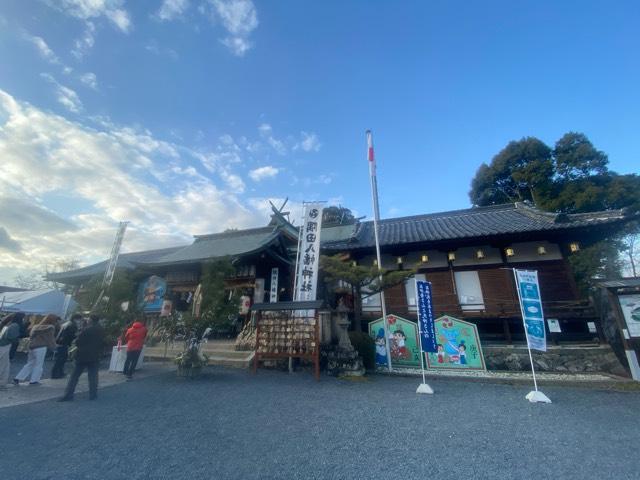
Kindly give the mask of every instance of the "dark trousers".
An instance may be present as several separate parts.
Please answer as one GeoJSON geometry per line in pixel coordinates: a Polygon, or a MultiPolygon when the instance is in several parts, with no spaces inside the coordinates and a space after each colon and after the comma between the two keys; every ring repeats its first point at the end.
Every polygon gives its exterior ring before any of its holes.
{"type": "Polygon", "coordinates": [[[99,361],[94,362],[76,362],[75,367],[71,374],[66,388],[64,398],[73,398],[74,393],[80,376],[86,367],[89,384],[90,398],[94,400],[97,396],[99,361]]]}
{"type": "Polygon", "coordinates": [[[9,356],[10,360],[13,360],[15,356],[17,349],[19,345],[19,340],[15,340],[11,345],[10,354],[9,356]]]}
{"type": "Polygon", "coordinates": [[[131,377],[135,370],[140,355],[142,350],[135,350],[133,351],[127,351],[127,355],[124,366],[123,372],[126,376],[131,377]]]}
{"type": "Polygon", "coordinates": [[[62,378],[65,376],[64,367],[68,357],[68,346],[62,345],[57,345],[54,356],[54,365],[52,369],[51,378],[55,379],[58,378],[62,378]]]}

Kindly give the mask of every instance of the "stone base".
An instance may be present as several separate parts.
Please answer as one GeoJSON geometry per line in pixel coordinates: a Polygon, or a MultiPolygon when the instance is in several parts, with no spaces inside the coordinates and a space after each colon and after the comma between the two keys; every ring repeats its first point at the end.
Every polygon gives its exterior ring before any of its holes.
{"type": "Polygon", "coordinates": [[[348,348],[343,348],[337,345],[332,345],[323,348],[321,352],[321,356],[326,362],[326,370],[328,375],[335,376],[364,376],[365,370],[362,360],[352,346],[348,348]]]}
{"type": "MultiPolygon", "coordinates": [[[[597,347],[579,346],[548,347],[547,352],[540,352],[532,350],[535,371],[548,372],[573,373],[594,372],[602,372],[622,376],[629,376],[626,371],[609,345],[602,345],[597,347]]],[[[526,371],[531,369],[527,347],[523,346],[482,346],[487,370],[526,371]]]]}

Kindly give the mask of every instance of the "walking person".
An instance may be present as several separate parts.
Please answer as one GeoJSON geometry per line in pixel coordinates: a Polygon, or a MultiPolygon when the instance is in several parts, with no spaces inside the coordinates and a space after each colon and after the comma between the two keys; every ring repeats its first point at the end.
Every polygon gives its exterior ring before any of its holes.
{"type": "Polygon", "coordinates": [[[86,367],[89,384],[89,399],[94,401],[97,397],[99,364],[103,353],[105,336],[103,328],[99,324],[99,317],[95,315],[91,315],[89,325],[80,332],[76,340],[76,361],[74,369],[70,376],[65,390],[65,394],[57,401],[72,401],[79,378],[86,367]]]}
{"type": "Polygon", "coordinates": [[[14,341],[19,339],[21,318],[15,313],[6,316],[0,323],[0,389],[6,389],[9,382],[10,374],[10,352],[14,341]]]}
{"type": "Polygon", "coordinates": [[[19,328],[19,334],[17,338],[13,340],[10,350],[9,359],[13,360],[19,346],[20,339],[28,337],[27,327],[27,323],[25,320],[25,316],[23,312],[14,313],[13,322],[17,324],[19,328]]]}
{"type": "Polygon", "coordinates": [[[58,316],[51,314],[45,316],[43,320],[32,328],[29,337],[29,346],[28,359],[25,365],[16,376],[13,381],[16,385],[30,377],[29,385],[40,385],[40,380],[42,376],[45,357],[48,349],[54,350],[56,346],[55,339],[55,326],[58,321],[58,316]]]}
{"type": "Polygon", "coordinates": [[[147,329],[143,322],[135,321],[125,334],[125,339],[127,343],[127,354],[124,366],[123,373],[128,377],[126,378],[131,379],[134,372],[144,345],[144,343],[147,333],[147,329]]]}
{"type": "Polygon", "coordinates": [[[71,319],[63,324],[56,338],[56,342],[57,344],[54,357],[55,361],[52,369],[51,378],[54,379],[64,378],[65,376],[64,368],[68,357],[68,352],[71,345],[75,339],[78,329],[77,324],[83,317],[79,314],[74,314],[71,319]]]}

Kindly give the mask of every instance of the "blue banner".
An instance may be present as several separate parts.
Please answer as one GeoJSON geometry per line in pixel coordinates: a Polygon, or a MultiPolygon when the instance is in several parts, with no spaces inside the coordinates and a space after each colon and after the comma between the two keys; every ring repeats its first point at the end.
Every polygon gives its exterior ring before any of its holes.
{"type": "Polygon", "coordinates": [[[537,271],[515,270],[516,277],[527,341],[530,348],[542,351],[546,351],[546,335],[544,323],[544,318],[538,280],[537,271]]]}
{"type": "Polygon", "coordinates": [[[431,283],[426,281],[416,280],[418,320],[421,342],[422,352],[437,352],[437,344],[435,328],[435,324],[432,303],[432,298],[431,283]]]}

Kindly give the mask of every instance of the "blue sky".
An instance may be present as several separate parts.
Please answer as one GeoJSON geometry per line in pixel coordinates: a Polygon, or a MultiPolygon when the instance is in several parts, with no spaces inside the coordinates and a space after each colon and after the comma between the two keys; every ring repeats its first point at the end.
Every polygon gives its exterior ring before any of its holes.
{"type": "Polygon", "coordinates": [[[371,214],[364,131],[372,128],[378,161],[380,201],[383,218],[469,207],[467,192],[476,169],[512,140],[534,135],[551,145],[567,131],[583,131],[598,148],[608,153],[612,170],[636,174],[640,150],[636,131],[640,123],[639,4],[635,2],[456,1],[349,1],[151,0],[140,2],[117,0],[4,0],[0,6],[0,157],[4,163],[0,205],[25,214],[0,214],[0,283],[9,283],[17,273],[41,270],[59,258],[77,258],[85,263],[107,256],[118,219],[132,221],[123,249],[130,251],[189,242],[189,235],[264,224],[268,216],[267,200],[289,198],[294,209],[304,200],[321,199],[338,202],[369,218],[371,214]]]}

